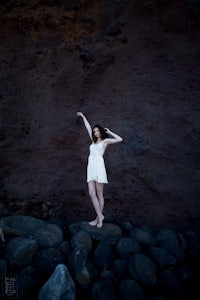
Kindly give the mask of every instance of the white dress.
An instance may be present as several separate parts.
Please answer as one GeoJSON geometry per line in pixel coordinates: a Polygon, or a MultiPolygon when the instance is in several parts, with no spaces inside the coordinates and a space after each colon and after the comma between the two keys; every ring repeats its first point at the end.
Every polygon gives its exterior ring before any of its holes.
{"type": "Polygon", "coordinates": [[[103,141],[99,142],[101,143],[92,143],[90,146],[90,153],[88,158],[87,173],[87,182],[94,181],[98,182],[99,183],[108,183],[106,170],[103,156],[105,151],[104,147],[103,146],[103,141]]]}

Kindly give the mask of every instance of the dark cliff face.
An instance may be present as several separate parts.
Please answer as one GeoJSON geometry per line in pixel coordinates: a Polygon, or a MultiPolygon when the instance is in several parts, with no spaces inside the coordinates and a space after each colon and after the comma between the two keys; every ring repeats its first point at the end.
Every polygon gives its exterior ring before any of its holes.
{"type": "Polygon", "coordinates": [[[24,213],[37,217],[64,217],[67,222],[78,220],[89,219],[94,215],[87,192],[86,175],[86,165],[90,141],[81,120],[77,119],[76,112],[81,110],[85,113],[92,125],[98,123],[123,136],[123,143],[110,145],[105,155],[109,184],[105,186],[105,218],[111,221],[127,219],[137,224],[184,226],[198,226],[200,208],[199,199],[200,192],[199,183],[199,109],[200,66],[199,37],[199,12],[198,1],[105,1],[30,1],[17,1],[1,1],[0,57],[1,61],[0,99],[1,111],[0,129],[1,169],[1,198],[0,207],[1,215],[16,213],[24,213]]]}

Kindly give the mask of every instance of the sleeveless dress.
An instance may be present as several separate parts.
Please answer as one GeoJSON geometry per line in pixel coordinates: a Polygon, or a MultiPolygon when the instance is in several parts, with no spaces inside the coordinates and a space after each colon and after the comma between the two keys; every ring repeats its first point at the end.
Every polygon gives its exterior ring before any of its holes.
{"type": "Polygon", "coordinates": [[[99,183],[108,183],[106,170],[103,156],[105,151],[104,146],[103,148],[103,144],[102,140],[99,144],[92,143],[89,148],[90,149],[90,153],[88,158],[87,173],[87,182],[94,181],[98,182],[99,183]]]}

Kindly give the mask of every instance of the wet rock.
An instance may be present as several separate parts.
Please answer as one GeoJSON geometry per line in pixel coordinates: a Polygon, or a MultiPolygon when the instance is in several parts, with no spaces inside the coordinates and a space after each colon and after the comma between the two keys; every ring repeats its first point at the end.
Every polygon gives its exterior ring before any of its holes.
{"type": "Polygon", "coordinates": [[[41,276],[37,273],[33,267],[29,266],[28,266],[24,268],[20,274],[18,284],[19,296],[20,300],[35,299],[36,299],[38,294],[38,290],[40,286],[42,279],[41,281],[41,276]],[[30,292],[31,290],[31,294],[30,292]]]}
{"type": "Polygon", "coordinates": [[[13,270],[17,270],[23,267],[27,266],[32,263],[32,261],[37,251],[38,247],[38,246],[35,240],[33,239],[28,238],[16,237],[17,238],[12,238],[8,243],[6,247],[6,258],[8,262],[13,270]]]}
{"type": "Polygon", "coordinates": [[[69,270],[75,279],[81,286],[85,286],[90,284],[92,282],[93,276],[97,275],[96,274],[96,271],[91,262],[89,261],[88,256],[88,250],[82,247],[83,246],[79,246],[74,249],[73,253],[69,256],[68,261],[69,270]]]}
{"type": "Polygon", "coordinates": [[[24,237],[29,236],[33,236],[36,232],[39,229],[48,224],[43,220],[34,218],[35,217],[16,215],[12,215],[14,216],[9,216],[1,218],[0,221],[0,228],[1,226],[5,235],[21,236],[24,237]]]}
{"type": "Polygon", "coordinates": [[[114,271],[110,270],[102,270],[100,274],[100,279],[103,280],[114,280],[114,271]]]}
{"type": "Polygon", "coordinates": [[[172,254],[177,260],[178,261],[183,261],[185,258],[185,252],[183,248],[181,247],[176,234],[171,230],[169,229],[162,229],[164,230],[160,230],[158,234],[156,234],[156,237],[159,242],[160,247],[164,249],[168,252],[172,254]]]}
{"type": "Polygon", "coordinates": [[[159,281],[158,283],[162,289],[162,290],[166,292],[167,296],[173,298],[171,299],[175,299],[188,300],[193,299],[193,296],[181,282],[174,271],[169,270],[166,270],[162,271],[159,277],[159,281]]]}
{"type": "Polygon", "coordinates": [[[57,246],[63,241],[63,233],[61,229],[58,225],[53,224],[49,224],[44,227],[38,230],[35,234],[35,236],[34,236],[37,242],[39,248],[53,248],[57,246]]]}
{"type": "Polygon", "coordinates": [[[126,237],[122,237],[118,242],[116,248],[119,254],[122,258],[129,257],[130,257],[130,255],[136,252],[140,252],[141,249],[140,246],[137,241],[132,238],[126,237]]]}
{"type": "Polygon", "coordinates": [[[119,287],[120,299],[133,300],[131,299],[138,300],[146,300],[148,299],[141,285],[136,281],[132,279],[128,279],[128,278],[119,282],[119,287]]]}
{"type": "Polygon", "coordinates": [[[94,252],[93,259],[95,265],[98,269],[103,270],[110,270],[112,269],[115,258],[112,248],[110,245],[103,241],[101,241],[98,245],[94,252]]]}
{"type": "Polygon", "coordinates": [[[72,250],[70,244],[67,240],[65,240],[61,242],[57,247],[57,249],[65,256],[63,257],[67,257],[71,254],[72,250]]]}
{"type": "Polygon", "coordinates": [[[42,232],[43,236],[47,235],[48,245],[58,245],[54,248],[36,249],[27,246],[27,251],[19,250],[19,254],[14,261],[10,253],[18,252],[12,247],[12,243],[18,245],[24,244],[22,240],[34,241],[37,246],[36,240],[32,238],[15,237],[7,236],[4,243],[5,250],[0,261],[0,272],[11,272],[15,271],[19,276],[20,299],[25,300],[28,298],[31,300],[38,298],[38,294],[41,287],[51,276],[57,266],[61,264],[67,267],[75,285],[77,290],[77,299],[99,299],[116,298],[122,300],[125,296],[134,295],[134,299],[143,299],[152,300],[159,299],[166,300],[167,298],[175,300],[180,298],[184,294],[184,299],[191,300],[198,291],[198,270],[200,258],[199,253],[200,240],[198,233],[190,231],[177,233],[167,228],[155,231],[150,228],[144,227],[136,227],[131,224],[126,223],[126,228],[124,231],[124,225],[115,227],[110,224],[105,223],[101,229],[88,226],[88,222],[80,222],[71,224],[66,231],[70,235],[63,236],[63,240],[59,244],[55,243],[54,231],[58,233],[59,239],[62,223],[59,227],[58,221],[56,225],[45,226],[35,232],[42,232]],[[183,261],[178,261],[176,257],[169,251],[172,247],[169,241],[165,244],[164,242],[164,236],[174,244],[184,250],[185,256],[183,261]],[[135,228],[134,234],[139,241],[130,236],[135,228]],[[105,292],[101,293],[101,288],[105,288],[105,292]],[[20,243],[12,242],[20,239],[20,243]],[[26,252],[25,257],[21,258],[24,252],[26,252]],[[113,227],[115,232],[109,232],[113,227]],[[28,257],[34,257],[27,262],[28,257]],[[152,246],[156,240],[157,244],[152,246]],[[30,290],[34,291],[30,294],[30,290]],[[167,247],[169,242],[170,247],[167,247]]]}
{"type": "Polygon", "coordinates": [[[114,244],[117,243],[122,234],[122,231],[120,227],[114,224],[108,223],[104,223],[102,227],[100,228],[99,228],[95,226],[91,226],[87,223],[89,222],[76,222],[78,223],[71,224],[69,227],[69,231],[72,233],[74,233],[81,230],[86,232],[95,240],[100,241],[104,240],[106,242],[110,244],[114,244]]]}
{"type": "Polygon", "coordinates": [[[129,271],[133,279],[134,279],[138,281],[142,284],[146,286],[151,287],[155,285],[157,280],[156,274],[157,272],[156,266],[155,265],[150,258],[142,253],[137,253],[133,255],[132,255],[129,262],[129,271]]]}
{"type": "Polygon", "coordinates": [[[58,264],[51,276],[48,280],[42,287],[39,292],[38,299],[39,300],[47,300],[45,299],[54,300],[60,300],[64,299],[69,300],[75,300],[76,298],[76,288],[72,278],[66,266],[62,264],[58,264]]]}
{"type": "Polygon", "coordinates": [[[115,300],[117,299],[114,288],[112,281],[106,280],[107,281],[102,281],[97,283],[94,285],[92,290],[93,298],[95,300],[115,300]]]}
{"type": "Polygon", "coordinates": [[[54,248],[46,248],[48,249],[43,249],[37,252],[37,253],[34,260],[34,266],[39,274],[42,274],[43,276],[47,276],[51,275],[53,271],[58,264],[61,264],[66,263],[66,259],[61,253],[58,249],[54,248]]]}
{"type": "Polygon", "coordinates": [[[6,249],[5,243],[0,240],[0,258],[4,257],[6,251],[5,247],[6,249]]]}
{"type": "Polygon", "coordinates": [[[4,259],[0,259],[0,277],[3,275],[7,274],[7,269],[8,271],[7,264],[7,260],[4,259]]]}
{"type": "Polygon", "coordinates": [[[87,232],[83,231],[79,231],[73,235],[71,239],[71,244],[73,249],[74,249],[78,246],[82,246],[84,248],[88,250],[88,254],[92,249],[92,241],[90,236],[87,232]]]}
{"type": "Polygon", "coordinates": [[[175,266],[177,262],[175,257],[169,253],[164,249],[157,247],[150,247],[148,251],[148,254],[149,256],[159,269],[160,268],[173,267],[175,266]]]}
{"type": "Polygon", "coordinates": [[[157,244],[157,241],[154,236],[151,232],[151,231],[145,228],[139,227],[135,227],[131,230],[130,235],[130,236],[136,240],[139,243],[144,246],[152,246],[157,244]]]}
{"type": "Polygon", "coordinates": [[[128,267],[129,263],[129,259],[117,259],[114,263],[114,271],[115,277],[119,280],[123,279],[128,278],[130,273],[129,272],[128,267]]]}

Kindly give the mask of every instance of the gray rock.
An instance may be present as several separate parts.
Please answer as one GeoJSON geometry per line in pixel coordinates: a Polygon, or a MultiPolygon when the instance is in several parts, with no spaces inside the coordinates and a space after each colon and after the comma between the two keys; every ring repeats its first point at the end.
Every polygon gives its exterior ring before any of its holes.
{"type": "Polygon", "coordinates": [[[105,242],[101,241],[103,242],[100,242],[94,252],[94,258],[93,260],[96,267],[101,270],[108,270],[112,269],[115,257],[111,246],[105,242]]]}
{"type": "Polygon", "coordinates": [[[68,263],[69,269],[71,273],[77,282],[82,286],[86,286],[92,282],[92,277],[96,270],[95,271],[92,264],[88,259],[88,253],[87,249],[86,249],[81,246],[76,247],[73,252],[70,256],[68,260],[68,263]]]}
{"type": "Polygon", "coordinates": [[[84,248],[88,250],[89,253],[92,249],[92,240],[90,236],[87,232],[83,231],[79,231],[73,235],[71,239],[71,244],[73,249],[74,249],[78,246],[82,246],[84,248]]]}
{"type": "Polygon", "coordinates": [[[145,286],[150,287],[154,286],[156,283],[156,274],[157,270],[155,265],[149,257],[142,253],[137,253],[133,255],[132,255],[129,262],[129,271],[133,279],[135,279],[145,286]]]}
{"type": "Polygon", "coordinates": [[[117,221],[117,225],[122,229],[122,235],[129,235],[131,230],[133,227],[133,226],[130,222],[126,221],[119,221],[118,223],[117,221]]]}
{"type": "Polygon", "coordinates": [[[2,275],[7,274],[7,261],[4,259],[0,259],[0,279],[2,275]]]}
{"type": "Polygon", "coordinates": [[[6,258],[10,265],[13,270],[24,267],[30,265],[32,262],[33,258],[37,251],[38,247],[36,241],[33,239],[28,238],[16,237],[17,238],[12,238],[7,245],[6,250],[6,258]]]}
{"type": "Polygon", "coordinates": [[[98,241],[102,241],[102,240],[110,244],[116,244],[121,236],[122,235],[122,231],[120,227],[116,225],[109,223],[104,223],[102,227],[100,228],[99,228],[95,226],[90,226],[88,222],[83,222],[80,222],[72,224],[69,226],[69,230],[71,234],[75,234],[77,232],[81,230],[87,232],[93,239],[98,241]]]}
{"type": "Polygon", "coordinates": [[[161,288],[167,295],[170,299],[174,299],[189,300],[193,299],[192,295],[191,294],[187,289],[181,282],[174,271],[169,270],[165,270],[161,272],[158,281],[158,283],[161,288]]]}
{"type": "Polygon", "coordinates": [[[19,276],[18,286],[19,294],[19,298],[20,300],[35,299],[37,298],[38,288],[39,287],[41,278],[37,272],[35,272],[34,268],[30,266],[26,266],[22,271],[19,276]],[[30,296],[30,292],[31,290],[31,294],[30,296]]]}
{"type": "Polygon", "coordinates": [[[62,299],[69,300],[75,300],[76,298],[76,288],[71,276],[67,268],[64,264],[58,264],[53,273],[49,279],[42,287],[39,292],[38,299],[39,300],[64,300],[62,299]]]}
{"type": "Polygon", "coordinates": [[[38,230],[35,234],[35,238],[38,244],[38,247],[42,249],[45,248],[53,248],[55,247],[63,241],[63,234],[62,230],[58,225],[54,224],[49,224],[44,227],[38,230]]]}
{"type": "Polygon", "coordinates": [[[130,277],[130,276],[128,268],[128,259],[119,259],[114,262],[114,273],[115,277],[119,280],[123,280],[122,279],[130,277]]]}
{"type": "Polygon", "coordinates": [[[163,296],[159,295],[155,295],[154,297],[153,295],[153,300],[167,300],[167,298],[163,296]]]}
{"type": "Polygon", "coordinates": [[[37,252],[37,254],[34,260],[34,266],[39,274],[42,274],[43,276],[47,276],[51,275],[53,271],[58,264],[64,264],[66,261],[66,259],[57,248],[46,248],[48,249],[43,249],[37,252]]]}
{"type": "Polygon", "coordinates": [[[6,250],[5,242],[2,242],[0,239],[0,258],[3,258],[5,254],[6,250]]]}
{"type": "Polygon", "coordinates": [[[61,242],[57,247],[60,252],[66,257],[68,257],[71,253],[72,252],[71,247],[68,241],[66,240],[65,240],[61,242]]]}
{"type": "Polygon", "coordinates": [[[130,233],[130,237],[134,238],[138,243],[144,246],[153,246],[157,244],[157,241],[153,234],[152,235],[151,231],[145,228],[139,227],[134,227],[131,231],[130,233]]]}
{"type": "Polygon", "coordinates": [[[132,279],[128,279],[128,278],[119,282],[119,287],[120,299],[125,300],[146,300],[147,298],[143,289],[141,285],[136,281],[132,279]]]}
{"type": "Polygon", "coordinates": [[[160,230],[156,235],[156,237],[159,242],[160,247],[164,249],[168,252],[172,254],[177,260],[179,262],[184,260],[185,258],[185,253],[184,249],[180,246],[179,241],[176,234],[171,230],[169,229],[162,229],[164,230],[160,230]]]}
{"type": "Polygon", "coordinates": [[[128,237],[122,237],[118,242],[116,248],[120,256],[125,258],[126,257],[130,257],[130,255],[136,252],[140,252],[141,249],[140,246],[137,241],[132,238],[128,237]]]}
{"type": "Polygon", "coordinates": [[[173,267],[176,265],[176,258],[172,255],[169,253],[164,249],[157,247],[150,247],[148,251],[148,254],[153,261],[156,265],[156,266],[160,268],[173,267]]]}
{"type": "Polygon", "coordinates": [[[100,274],[100,279],[105,280],[113,280],[114,278],[114,271],[110,270],[103,270],[100,274]]]}
{"type": "Polygon", "coordinates": [[[48,224],[45,221],[28,216],[18,215],[14,215],[10,216],[4,217],[0,219],[0,226],[3,230],[4,234],[7,235],[17,236],[26,237],[31,235],[33,236],[36,232],[39,229],[43,227],[48,224]]]}
{"type": "Polygon", "coordinates": [[[94,285],[92,290],[93,298],[95,300],[117,300],[114,288],[112,281],[106,280],[105,281],[101,281],[95,284],[94,285]]]}

